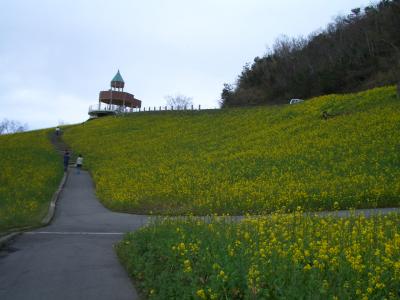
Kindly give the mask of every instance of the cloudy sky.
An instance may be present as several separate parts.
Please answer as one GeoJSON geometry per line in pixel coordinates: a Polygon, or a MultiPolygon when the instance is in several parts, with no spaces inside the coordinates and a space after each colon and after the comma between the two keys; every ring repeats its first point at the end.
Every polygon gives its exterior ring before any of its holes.
{"type": "Polygon", "coordinates": [[[262,0],[141,0],[14,0],[1,2],[0,15],[0,120],[6,118],[25,123],[32,129],[56,126],[60,122],[72,124],[86,120],[88,106],[97,102],[99,90],[109,89],[109,82],[119,68],[125,82],[125,90],[142,100],[144,106],[157,106],[166,104],[165,96],[178,93],[193,97],[193,102],[204,107],[217,107],[224,82],[233,83],[247,62],[252,62],[255,56],[262,56],[278,36],[285,35],[292,37],[305,36],[323,28],[339,14],[348,14],[351,8],[368,5],[371,1],[361,0],[282,0],[278,1],[262,0]]]}

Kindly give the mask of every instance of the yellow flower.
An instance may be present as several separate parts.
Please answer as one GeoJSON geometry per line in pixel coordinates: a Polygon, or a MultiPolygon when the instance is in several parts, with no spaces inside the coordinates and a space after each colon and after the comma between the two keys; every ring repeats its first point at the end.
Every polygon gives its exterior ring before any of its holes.
{"type": "Polygon", "coordinates": [[[198,291],[197,289],[196,295],[201,299],[206,299],[206,295],[204,290],[203,289],[199,289],[198,291]]]}
{"type": "Polygon", "coordinates": [[[190,261],[187,259],[184,261],[184,272],[187,273],[191,272],[192,270],[190,261]]]}

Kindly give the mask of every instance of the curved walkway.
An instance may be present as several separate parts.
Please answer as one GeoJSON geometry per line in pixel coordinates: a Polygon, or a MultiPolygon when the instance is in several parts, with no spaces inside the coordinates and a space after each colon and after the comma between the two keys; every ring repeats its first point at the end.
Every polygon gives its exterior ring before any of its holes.
{"type": "Polygon", "coordinates": [[[112,245],[121,239],[123,233],[135,230],[147,222],[147,217],[135,215],[111,212],[101,205],[95,196],[93,183],[89,174],[83,170],[79,175],[72,169],[66,184],[58,202],[55,217],[51,225],[29,232],[25,232],[6,248],[0,251],[0,299],[98,299],[137,299],[138,296],[125,271],[120,264],[113,249],[112,245]]]}

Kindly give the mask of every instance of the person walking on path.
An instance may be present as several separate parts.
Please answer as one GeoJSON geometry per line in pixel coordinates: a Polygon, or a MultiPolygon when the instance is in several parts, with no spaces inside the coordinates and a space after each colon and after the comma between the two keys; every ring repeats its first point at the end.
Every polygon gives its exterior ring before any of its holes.
{"type": "Polygon", "coordinates": [[[59,136],[60,134],[60,129],[58,125],[55,130],[56,134],[56,136],[59,136]]]}
{"type": "Polygon", "coordinates": [[[83,156],[82,158],[81,154],[79,154],[76,162],[77,174],[80,174],[80,171],[82,166],[83,160],[83,156]]]}
{"type": "Polygon", "coordinates": [[[70,154],[67,148],[64,153],[64,157],[63,155],[64,161],[64,171],[65,173],[68,169],[68,167],[70,156],[70,154]]]}

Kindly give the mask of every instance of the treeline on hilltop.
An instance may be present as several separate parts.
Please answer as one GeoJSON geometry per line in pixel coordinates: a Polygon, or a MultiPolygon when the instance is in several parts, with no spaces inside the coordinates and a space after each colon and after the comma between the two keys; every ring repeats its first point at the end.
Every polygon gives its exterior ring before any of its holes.
{"type": "Polygon", "coordinates": [[[271,50],[262,57],[256,57],[251,65],[245,65],[235,84],[225,84],[221,96],[221,103],[222,107],[288,103],[290,98],[305,98],[332,93],[357,91],[377,86],[394,83],[399,80],[400,66],[400,0],[383,0],[377,4],[368,6],[362,9],[358,8],[352,9],[350,15],[338,17],[321,32],[314,33],[307,38],[292,38],[284,37],[277,39],[271,50]]]}

